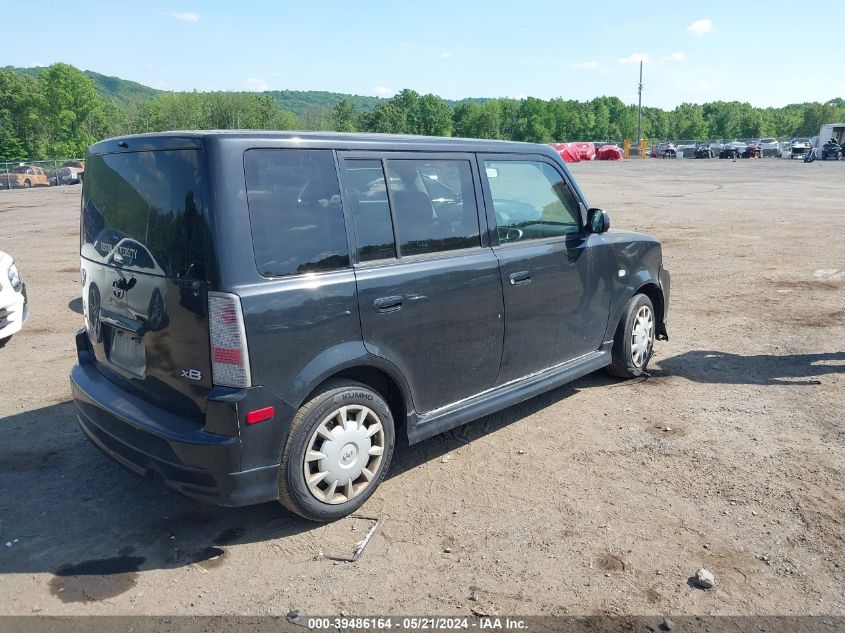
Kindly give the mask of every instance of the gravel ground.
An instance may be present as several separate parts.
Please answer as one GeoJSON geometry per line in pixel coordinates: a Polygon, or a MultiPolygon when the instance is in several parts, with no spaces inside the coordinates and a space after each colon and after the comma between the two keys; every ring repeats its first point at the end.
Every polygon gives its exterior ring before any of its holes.
{"type": "Polygon", "coordinates": [[[78,187],[0,193],[0,248],[14,254],[28,287],[33,317],[0,353],[0,610],[4,614],[283,614],[294,608],[308,614],[845,614],[845,314],[845,164],[759,161],[632,161],[573,165],[574,174],[593,204],[608,210],[613,224],[659,235],[673,283],[668,342],[659,344],[649,380],[618,382],[600,373],[397,453],[390,476],[362,510],[383,520],[358,563],[333,563],[320,552],[349,552],[370,525],[351,518],[325,527],[307,523],[272,503],[240,510],[202,506],[125,471],[88,444],[74,422],[67,377],[75,360],[73,333],[81,325],[78,272],[78,187]],[[702,566],[714,574],[716,585],[707,591],[695,587],[691,579],[702,566]]]}

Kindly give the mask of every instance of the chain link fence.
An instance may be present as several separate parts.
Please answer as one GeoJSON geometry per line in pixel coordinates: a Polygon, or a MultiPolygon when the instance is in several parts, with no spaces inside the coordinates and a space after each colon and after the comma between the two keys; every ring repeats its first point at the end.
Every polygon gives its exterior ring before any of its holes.
{"type": "Polygon", "coordinates": [[[51,186],[65,186],[78,184],[82,181],[84,174],[84,160],[76,158],[30,161],[0,162],[0,191],[15,189],[26,189],[51,186]]]}

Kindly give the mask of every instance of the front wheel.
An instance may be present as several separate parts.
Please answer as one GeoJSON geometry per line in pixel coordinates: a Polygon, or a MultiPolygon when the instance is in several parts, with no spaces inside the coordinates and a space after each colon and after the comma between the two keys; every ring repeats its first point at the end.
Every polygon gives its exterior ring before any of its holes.
{"type": "Polygon", "coordinates": [[[394,448],[394,423],[390,409],[380,394],[360,383],[349,381],[338,381],[332,383],[301,407],[291,424],[290,434],[282,455],[279,474],[279,500],[283,506],[307,519],[315,521],[332,521],[348,515],[361,507],[386,476],[394,448]]]}
{"type": "Polygon", "coordinates": [[[606,369],[611,375],[622,378],[634,378],[643,375],[653,352],[655,336],[655,318],[653,305],[649,297],[643,294],[637,294],[630,299],[624,309],[615,334],[612,350],[612,364],[606,369]]]}
{"type": "Polygon", "coordinates": [[[12,336],[11,335],[4,338],[0,338],[0,348],[3,348],[10,340],[12,336]]]}

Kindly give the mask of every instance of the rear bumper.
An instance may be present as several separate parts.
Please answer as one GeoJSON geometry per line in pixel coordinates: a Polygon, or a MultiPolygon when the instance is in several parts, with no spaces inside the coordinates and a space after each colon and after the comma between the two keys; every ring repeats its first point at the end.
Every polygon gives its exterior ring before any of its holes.
{"type": "Polygon", "coordinates": [[[186,495],[215,505],[242,506],[278,499],[278,463],[243,469],[242,464],[256,461],[243,454],[243,443],[240,434],[229,436],[206,432],[196,421],[156,406],[114,384],[102,375],[93,363],[81,363],[73,368],[70,377],[72,394],[80,427],[89,439],[106,454],[139,475],[159,475],[168,487],[186,495]]]}

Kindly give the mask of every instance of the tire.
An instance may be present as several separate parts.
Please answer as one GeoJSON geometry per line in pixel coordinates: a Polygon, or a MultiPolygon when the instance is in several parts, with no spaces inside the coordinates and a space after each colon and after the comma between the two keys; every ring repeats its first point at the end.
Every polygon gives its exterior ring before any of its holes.
{"type": "Polygon", "coordinates": [[[31,181],[28,179],[26,179],[23,184],[23,188],[26,189],[31,188],[31,181]]]}
{"type": "MultiPolygon", "coordinates": [[[[616,377],[627,379],[641,376],[645,373],[649,361],[653,353],[656,327],[656,318],[651,300],[645,294],[636,294],[628,302],[623,310],[614,338],[612,350],[612,363],[607,368],[608,373],[616,377]],[[647,314],[650,318],[650,330],[646,335],[646,348],[635,354],[634,349],[634,341],[635,327],[640,334],[647,333],[640,318],[647,314]]],[[[642,340],[642,336],[638,336],[638,340],[642,340]]]]}
{"type": "Polygon", "coordinates": [[[390,465],[395,443],[394,423],[390,409],[381,395],[365,385],[352,381],[333,381],[300,408],[291,424],[290,432],[280,460],[279,477],[279,501],[285,508],[309,520],[321,522],[333,521],[349,515],[362,506],[384,479],[390,465]],[[341,412],[345,413],[347,421],[355,423],[347,428],[339,424],[341,412]],[[306,478],[306,469],[316,478],[324,474],[310,485],[306,478]],[[357,475],[345,482],[346,469],[357,475]],[[310,455],[323,455],[324,459],[305,459],[310,455]],[[372,451],[381,443],[381,455],[372,451]],[[337,437],[340,430],[347,437],[337,437]],[[380,431],[373,431],[380,423],[380,431]]]}
{"type": "Polygon", "coordinates": [[[4,338],[0,338],[0,348],[2,348],[9,342],[12,337],[11,335],[4,338]]]}

